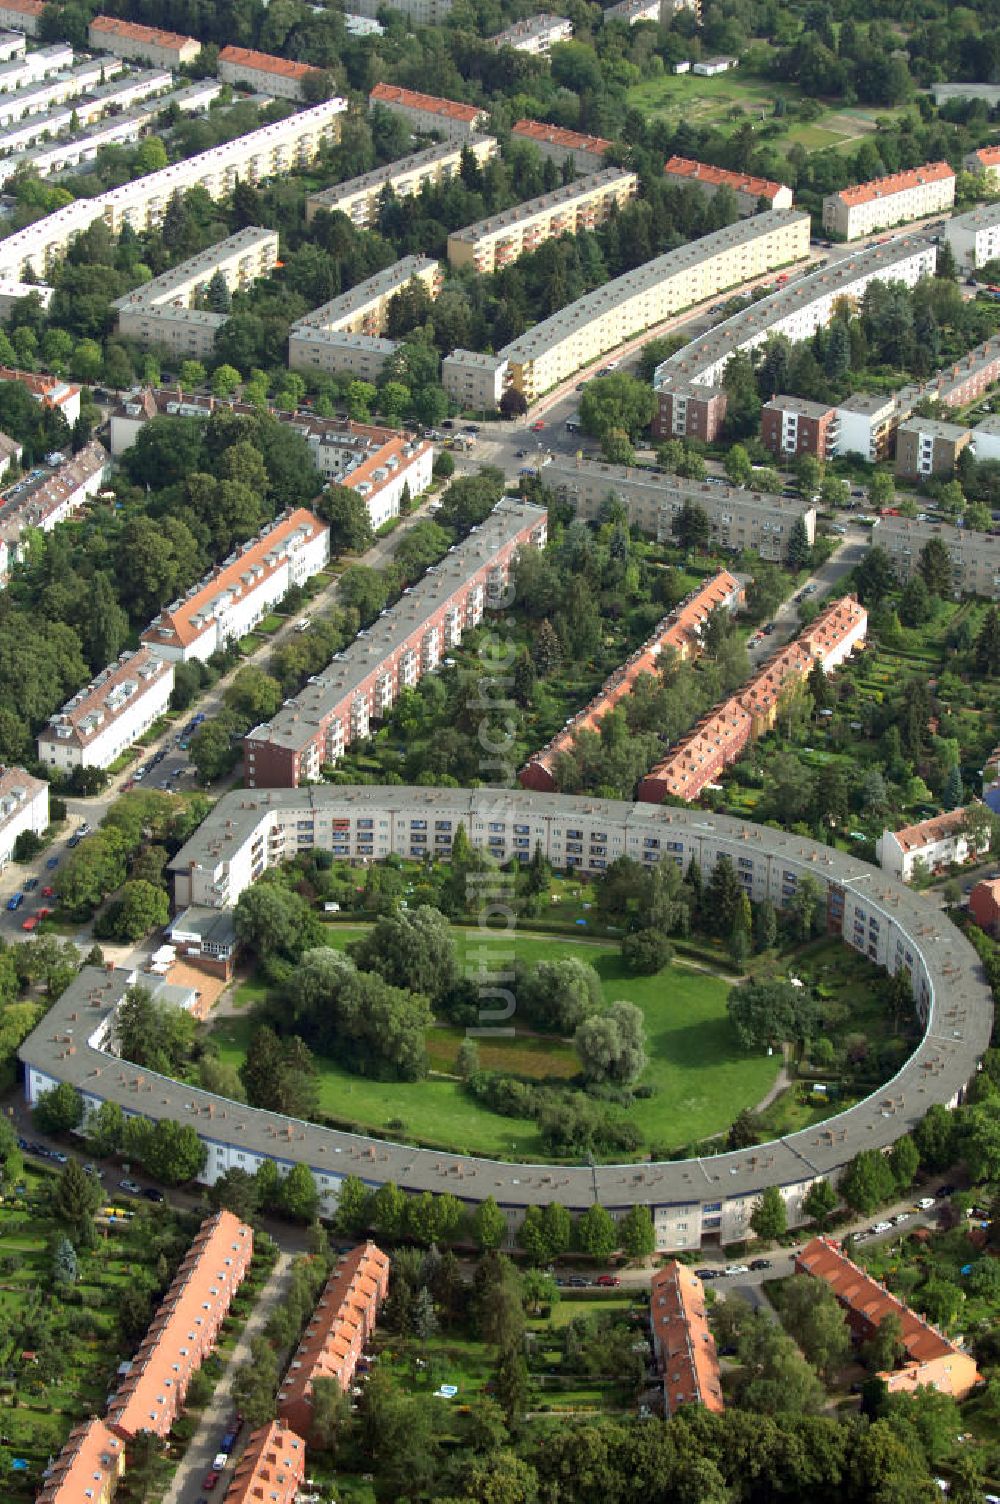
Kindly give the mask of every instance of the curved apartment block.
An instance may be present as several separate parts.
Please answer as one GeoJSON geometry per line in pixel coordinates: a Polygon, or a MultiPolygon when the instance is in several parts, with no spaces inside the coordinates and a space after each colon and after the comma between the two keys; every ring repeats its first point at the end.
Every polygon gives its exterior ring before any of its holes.
{"type": "Polygon", "coordinates": [[[86,966],[21,1047],[28,1101],[63,1080],[79,1088],[90,1111],[106,1099],[115,1101],[128,1113],[192,1124],[206,1143],[208,1184],[235,1166],[251,1172],[269,1158],[283,1171],[304,1162],[314,1174],[327,1213],[334,1208],[342,1178],[355,1174],[374,1186],[391,1180],[410,1192],[451,1192],[470,1205],[493,1196],[505,1212],[512,1238],[527,1206],[557,1201],[578,1212],[599,1200],[616,1217],[638,1202],[650,1206],[659,1250],[697,1248],[705,1238],[731,1241],[745,1237],[756,1198],[769,1185],[781,1189],[791,1227],[803,1222],[802,1200],[816,1178],[836,1176],[861,1148],[885,1149],[915,1126],[933,1103],[957,1104],[989,1041],[993,1014],[992,995],[975,949],[946,918],[884,873],[840,851],[790,833],[689,809],[511,790],[325,786],[226,794],[170,865],[176,903],[225,908],[264,871],[297,851],[318,847],[352,860],[449,853],[458,826],[499,864],[539,848],[558,870],[598,871],[623,854],[644,864],[697,861],[705,873],[727,855],[750,899],[784,905],[808,873],[823,891],[828,929],[878,966],[909,971],[923,1038],[897,1074],[864,1101],[820,1124],[752,1148],[694,1160],[610,1165],[516,1164],[406,1145],[323,1127],[227,1100],[121,1061],[111,1050],[116,1009],[136,974],[86,966]]]}

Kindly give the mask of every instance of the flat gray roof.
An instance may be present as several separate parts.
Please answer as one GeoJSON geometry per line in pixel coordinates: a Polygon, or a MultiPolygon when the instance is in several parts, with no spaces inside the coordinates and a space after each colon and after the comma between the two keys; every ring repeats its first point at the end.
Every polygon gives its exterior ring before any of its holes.
{"type": "Polygon", "coordinates": [[[528,220],[539,214],[565,206],[602,189],[609,189],[620,184],[638,182],[636,174],[623,168],[605,168],[514,206],[449,234],[449,241],[472,242],[528,220]]]}
{"type": "Polygon", "coordinates": [[[373,192],[416,169],[421,169],[460,155],[464,147],[474,148],[478,145],[493,142],[493,138],[485,135],[474,135],[461,142],[446,142],[429,147],[353,178],[308,195],[307,203],[319,209],[343,199],[373,192]]]}
{"type": "Polygon", "coordinates": [[[567,458],[553,461],[544,468],[547,485],[572,484],[575,478],[591,485],[606,481],[609,490],[616,486],[632,489],[644,489],[664,502],[690,500],[715,506],[723,503],[763,514],[805,516],[815,508],[803,498],[784,497],[772,493],[756,492],[726,484],[716,484],[668,475],[656,475],[639,467],[615,465],[601,460],[567,458]]]}
{"type": "Polygon", "coordinates": [[[611,1209],[636,1204],[707,1204],[837,1172],[862,1148],[884,1148],[914,1127],[933,1103],[950,1103],[972,1077],[991,1036],[993,999],[977,954],[960,932],[930,903],[864,862],[803,837],[703,811],[502,789],[457,790],[377,786],[318,786],[248,795],[245,791],[225,794],[170,867],[186,867],[231,820],[251,829],[267,806],[307,814],[335,805],[423,814],[437,807],[461,814],[471,836],[478,821],[584,816],[689,839],[731,844],[734,853],[768,854],[799,870],[856,891],[902,929],[926,966],[932,989],[924,1038],[896,1076],[861,1103],[820,1124],[756,1147],[693,1160],[611,1165],[525,1165],[400,1145],[358,1133],[328,1129],[233,1102],[135,1067],[88,1043],[121,998],[131,974],[86,967],[73,981],[18,1051],[24,1064],[134,1113],[192,1124],[203,1138],[288,1162],[304,1162],[319,1174],[357,1174],[372,1184],[391,1180],[410,1191],[450,1191],[472,1203],[493,1196],[508,1208],[557,1201],[577,1210],[598,1200],[611,1209]]]}
{"type": "Polygon", "coordinates": [[[297,335],[309,328],[323,330],[379,298],[393,294],[406,286],[411,279],[434,268],[438,263],[431,258],[412,255],[403,258],[307,314],[290,326],[290,334],[297,335]]]}

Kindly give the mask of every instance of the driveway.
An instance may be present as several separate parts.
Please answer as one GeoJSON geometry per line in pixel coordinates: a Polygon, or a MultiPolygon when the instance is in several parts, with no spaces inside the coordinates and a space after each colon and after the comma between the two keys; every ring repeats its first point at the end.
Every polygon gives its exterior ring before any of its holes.
{"type": "MultiPolygon", "coordinates": [[[[211,1469],[221,1439],[235,1410],[232,1395],[233,1380],[240,1367],[250,1360],[250,1339],[261,1334],[272,1312],[284,1298],[290,1279],[293,1254],[281,1252],[256,1304],[210,1401],[203,1412],[197,1428],[181,1459],[171,1484],[164,1496],[163,1504],[196,1504],[203,1497],[202,1480],[211,1469]]],[[[217,1488],[219,1499],[223,1497],[232,1477],[232,1461],[222,1473],[217,1488]]]]}

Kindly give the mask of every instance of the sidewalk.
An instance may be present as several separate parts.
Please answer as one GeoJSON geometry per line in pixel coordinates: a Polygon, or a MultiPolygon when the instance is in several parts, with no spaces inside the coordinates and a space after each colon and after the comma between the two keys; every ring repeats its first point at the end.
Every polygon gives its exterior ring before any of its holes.
{"type": "MultiPolygon", "coordinates": [[[[163,1497],[162,1504],[195,1504],[203,1497],[202,1480],[210,1468],[235,1407],[231,1397],[235,1373],[249,1360],[251,1339],[261,1334],[272,1312],[282,1301],[288,1286],[294,1254],[281,1252],[236,1345],[225,1371],[201,1417],[197,1428],[183,1455],[169,1488],[163,1497]]],[[[231,1481],[231,1468],[220,1477],[219,1492],[221,1497],[231,1481]]]]}

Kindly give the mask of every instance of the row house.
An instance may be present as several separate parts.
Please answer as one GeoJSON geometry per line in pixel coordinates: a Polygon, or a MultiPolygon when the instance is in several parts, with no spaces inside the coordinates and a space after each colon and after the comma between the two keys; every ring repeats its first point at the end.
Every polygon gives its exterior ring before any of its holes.
{"type": "Polygon", "coordinates": [[[80,766],[107,769],[167,712],[174,681],[174,666],[145,646],[136,651],[126,652],[53,714],[37,738],[38,760],[47,767],[66,773],[80,766]]]}
{"type": "Polygon", "coordinates": [[[703,718],[642,780],[639,787],[639,801],[657,803],[669,798],[690,802],[742,755],[748,744],[773,729],[785,694],[791,686],[804,682],[817,662],[826,673],[833,672],[866,640],[867,612],[852,596],[846,596],[828,606],[798,637],[765,663],[746,685],[703,718]]]}
{"type": "Polygon", "coordinates": [[[924,1317],[917,1314],[845,1254],[839,1244],[828,1238],[816,1237],[795,1255],[795,1273],[822,1280],[835,1295],[853,1335],[860,1343],[870,1339],[889,1315],[899,1320],[904,1357],[898,1368],[878,1374],[890,1393],[915,1393],[922,1388],[931,1388],[962,1401],[982,1380],[973,1357],[948,1339],[924,1317]]]}
{"type": "Polygon", "coordinates": [[[885,829],[876,844],[876,855],[881,867],[902,882],[909,882],[920,869],[929,874],[939,874],[954,866],[978,859],[990,849],[990,834],[988,829],[970,830],[968,820],[969,808],[959,807],[895,831],[885,829]]]}
{"type": "Polygon", "coordinates": [[[605,222],[612,213],[624,207],[638,192],[638,176],[634,173],[616,168],[608,168],[592,174],[450,234],[447,249],[449,263],[456,268],[471,267],[485,275],[503,268],[549,239],[591,231],[605,222]]]}
{"type": "Polygon", "coordinates": [[[448,140],[465,141],[482,132],[488,123],[489,110],[449,99],[431,95],[390,84],[379,83],[369,92],[369,109],[383,108],[405,120],[415,132],[428,134],[435,133],[448,140]]]}
{"type": "Polygon", "coordinates": [[[668,159],[663,172],[671,182],[681,186],[693,186],[705,197],[713,197],[723,187],[734,195],[741,215],[756,214],[763,204],[767,209],[787,209],[793,206],[793,194],[791,188],[783,184],[744,173],[731,171],[709,164],[675,155],[668,159]]]}
{"type": "Polygon", "coordinates": [[[110,1504],[125,1471],[125,1447],[121,1438],[113,1433],[103,1421],[95,1417],[75,1426],[56,1459],[44,1470],[42,1491],[36,1496],[36,1504],[110,1504]]]}
{"type": "Polygon", "coordinates": [[[215,1348],[229,1308],[248,1271],[253,1255],[253,1229],[224,1209],[204,1220],[108,1407],[108,1428],[127,1442],[144,1430],[165,1439],[182,1409],[190,1380],[215,1348]]]}
{"type": "Polygon", "coordinates": [[[37,836],[42,836],[49,825],[49,784],[29,774],[20,767],[0,767],[0,871],[11,861],[18,837],[25,831],[37,836]]]}
{"type": "Polygon", "coordinates": [[[363,631],[268,722],[250,731],[244,739],[244,774],[248,788],[291,787],[320,778],[322,767],[336,763],[350,743],[368,736],[373,725],[385,716],[403,688],[412,688],[424,674],[434,671],[467,629],[477,625],[486,611],[503,599],[512,563],[522,548],[545,546],[547,517],[543,509],[505,498],[487,520],[456,545],[368,629],[363,631]]]}
{"type": "Polygon", "coordinates": [[[389,1279],[389,1258],[371,1241],[354,1248],[341,1259],[327,1282],[284,1377],[277,1398],[278,1413],[284,1423],[308,1441],[312,1430],[313,1388],[317,1379],[331,1379],[345,1395],[350,1389],[360,1357],[375,1328],[379,1310],[387,1295],[389,1279]]]}
{"type": "Polygon", "coordinates": [[[683,1406],[694,1404],[718,1414],[724,1410],[719,1359],[714,1338],[710,1330],[703,1283],[691,1269],[675,1260],[656,1270],[651,1279],[650,1316],[654,1357],[662,1378],[665,1416],[671,1417],[683,1406]]]}
{"type": "Polygon", "coordinates": [[[477,166],[482,167],[498,154],[498,145],[494,137],[477,135],[457,143],[449,141],[431,146],[362,175],[306,195],[306,223],[310,225],[317,212],[344,213],[356,228],[372,227],[385,196],[402,199],[417,196],[425,186],[436,187],[459,176],[464,153],[470,153],[477,166]]]}
{"type": "Polygon", "coordinates": [[[160,657],[174,662],[205,661],[252,630],[293,586],[300,586],[322,570],[330,557],[330,528],[305,508],[297,508],[265,527],[256,539],[235,552],[179,600],[169,603],[141,634],[141,641],[160,657]]]}
{"type": "Polygon", "coordinates": [[[563,729],[520,770],[518,777],[522,787],[554,792],[559,786],[556,777],[558,758],[570,754],[581,731],[599,732],[601,719],[631,693],[640,674],[655,675],[665,652],[684,661],[700,654],[702,630],[711,615],[718,610],[734,611],[744,602],[744,588],[736,577],[722,569],[704,585],[693,592],[662,620],[646,642],[607,679],[593,700],[566,723],[563,729]]]}
{"type": "Polygon", "coordinates": [[[237,1464],[224,1499],[225,1504],[294,1504],[306,1477],[306,1444],[300,1435],[278,1421],[272,1421],[251,1434],[237,1464]]]}
{"type": "Polygon", "coordinates": [[[956,174],[947,162],[938,161],[843,189],[824,198],[822,207],[823,227],[827,233],[849,240],[951,209],[955,198],[956,174]]]}

